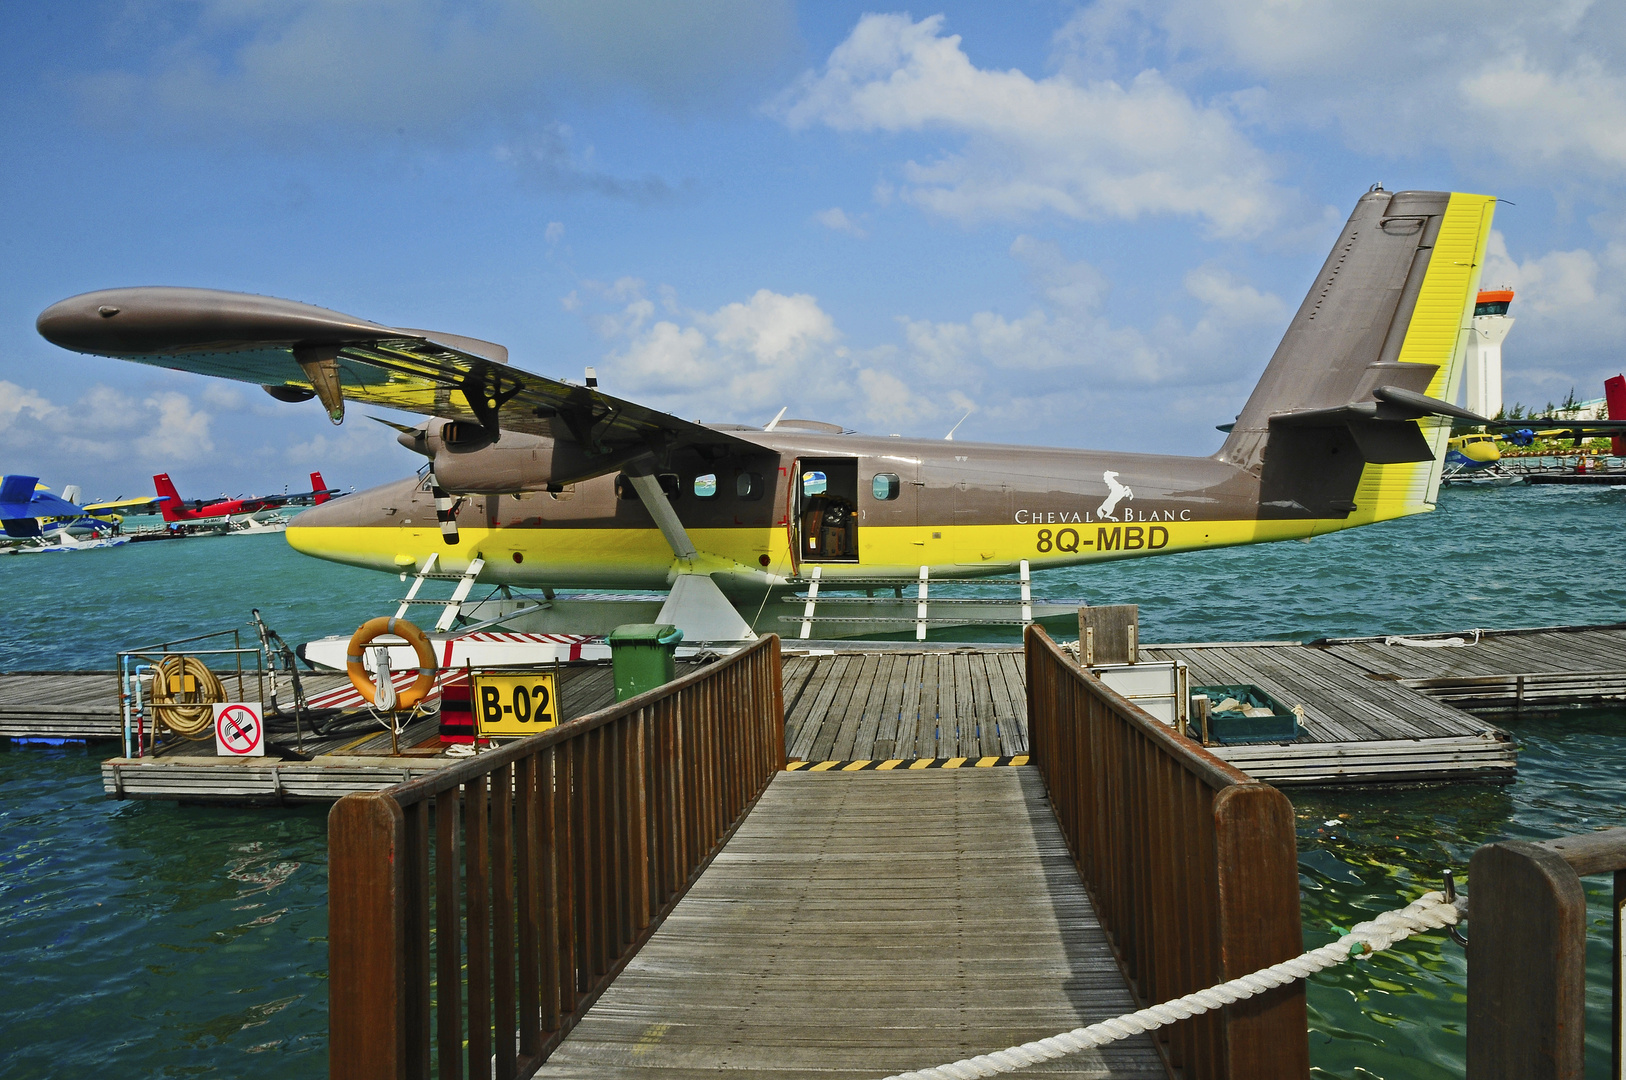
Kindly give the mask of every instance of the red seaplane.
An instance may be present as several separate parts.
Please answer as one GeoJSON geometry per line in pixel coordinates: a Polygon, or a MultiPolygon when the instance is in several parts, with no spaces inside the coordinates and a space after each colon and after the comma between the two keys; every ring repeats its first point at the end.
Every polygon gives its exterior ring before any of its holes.
{"type": "Polygon", "coordinates": [[[319,472],[311,472],[310,477],[312,488],[311,492],[230,499],[207,502],[200,500],[187,501],[182,499],[168,474],[157,474],[153,478],[163,519],[170,523],[194,522],[211,519],[255,513],[309,500],[314,505],[320,505],[330,500],[337,491],[327,488],[319,472]]]}

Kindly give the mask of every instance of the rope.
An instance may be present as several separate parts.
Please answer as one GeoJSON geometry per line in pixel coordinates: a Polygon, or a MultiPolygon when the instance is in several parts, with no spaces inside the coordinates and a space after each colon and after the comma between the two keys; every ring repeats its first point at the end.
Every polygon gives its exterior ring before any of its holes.
{"type": "Polygon", "coordinates": [[[1478,644],[1482,638],[1483,630],[1474,629],[1472,640],[1458,637],[1427,639],[1410,638],[1402,636],[1389,636],[1384,638],[1383,644],[1387,646],[1397,646],[1431,648],[1462,647],[1478,644]]]}
{"type": "Polygon", "coordinates": [[[1466,917],[1466,896],[1449,903],[1441,892],[1429,892],[1402,910],[1387,912],[1370,921],[1358,924],[1336,941],[1239,978],[1134,1012],[1047,1038],[947,1064],[893,1076],[887,1080],[972,1080],[999,1075],[1136,1035],[1251,997],[1353,959],[1383,950],[1417,933],[1445,928],[1466,917]]]}
{"type": "Polygon", "coordinates": [[[187,739],[196,741],[211,737],[213,730],[213,715],[212,704],[226,700],[225,690],[217,676],[198,657],[172,654],[155,664],[151,692],[151,709],[154,717],[171,730],[187,739]],[[189,693],[184,689],[187,675],[195,679],[195,689],[189,693]],[[178,689],[171,691],[172,682],[178,689]]]}

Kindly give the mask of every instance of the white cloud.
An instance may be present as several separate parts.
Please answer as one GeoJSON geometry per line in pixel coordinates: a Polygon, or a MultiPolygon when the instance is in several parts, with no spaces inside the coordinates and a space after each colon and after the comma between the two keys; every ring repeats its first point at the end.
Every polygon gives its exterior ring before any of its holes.
{"type": "Polygon", "coordinates": [[[200,395],[204,404],[220,411],[237,411],[246,407],[242,391],[238,385],[221,381],[211,380],[205,383],[200,395]]]}
{"type": "Polygon", "coordinates": [[[550,246],[554,246],[563,238],[565,231],[564,225],[560,222],[552,221],[546,227],[544,235],[545,242],[550,246]]]}
{"type": "Polygon", "coordinates": [[[108,43],[126,62],[74,81],[87,109],[109,122],[167,125],[204,135],[251,134],[299,145],[313,139],[459,137],[471,126],[507,123],[546,113],[553,98],[634,94],[659,108],[680,111],[760,84],[778,71],[794,39],[794,13],[787,0],[690,0],[682,4],[651,5],[633,0],[481,0],[453,5],[440,0],[300,0],[271,4],[250,0],[203,0],[186,6],[130,4],[106,28],[108,43]]]}
{"type": "MultiPolygon", "coordinates": [[[[1056,245],[1023,236],[1011,248],[1028,269],[1039,303],[1023,316],[978,311],[962,321],[899,318],[899,340],[851,347],[829,313],[810,294],[785,295],[765,289],[712,311],[677,309],[657,320],[641,290],[620,289],[619,310],[587,315],[615,349],[599,365],[606,389],[689,417],[761,423],[787,404],[792,415],[828,420],[883,433],[940,434],[969,410],[978,412],[957,438],[1032,443],[1080,443],[1081,420],[1111,402],[1134,401],[1160,418],[1208,415],[1217,398],[1240,405],[1247,387],[1236,384],[1262,368],[1272,342],[1264,340],[1286,321],[1286,305],[1215,265],[1203,266],[1186,277],[1187,290],[1202,311],[1190,326],[1166,317],[1148,332],[1116,324],[1100,312],[1109,283],[1095,267],[1067,260],[1056,245]]],[[[1146,435],[1138,430],[1118,432],[1133,443],[1146,435]]]]}
{"type": "Polygon", "coordinates": [[[292,465],[314,470],[331,469],[340,465],[353,469],[359,459],[376,459],[388,455],[394,458],[392,443],[381,440],[375,430],[368,430],[358,425],[347,425],[328,431],[318,431],[309,438],[290,445],[283,452],[283,457],[292,465]]]}
{"type": "Polygon", "coordinates": [[[1511,253],[1501,230],[1492,230],[1482,277],[1484,287],[1511,286],[1516,295],[1509,313],[1516,320],[1503,348],[1504,398],[1529,402],[1563,395],[1572,385],[1583,400],[1602,396],[1602,379],[1621,372],[1620,343],[1626,339],[1626,242],[1608,243],[1599,254],[1584,248],[1556,250],[1520,258],[1511,253]]]}
{"type": "Polygon", "coordinates": [[[216,448],[211,434],[212,414],[195,408],[189,395],[173,391],[160,391],[139,399],[105,385],[92,385],[70,406],[55,404],[38,391],[0,380],[0,447],[21,456],[78,457],[107,462],[134,459],[155,466],[196,461],[211,455],[216,448]]]}
{"type": "Polygon", "coordinates": [[[1443,149],[1489,168],[1486,176],[1505,183],[1510,173],[1552,184],[1559,164],[1595,178],[1620,179],[1626,164],[1626,7],[1583,0],[1534,5],[1515,0],[1448,0],[1422,5],[1405,0],[1383,0],[1354,4],[1331,0],[1263,4],[1248,0],[1104,0],[1077,13],[1056,36],[1056,63],[1075,78],[1124,74],[1162,57],[1187,82],[1216,79],[1234,84],[1236,107],[1256,122],[1281,130],[1311,131],[1332,124],[1354,149],[1390,158],[1424,156],[1443,149]]]}
{"type": "Polygon", "coordinates": [[[1278,219],[1285,194],[1273,185],[1271,164],[1241,132],[1235,116],[1221,104],[1199,102],[1150,68],[1123,82],[1102,78],[1078,80],[1063,72],[1037,80],[1018,70],[999,71],[974,67],[955,36],[942,34],[941,15],[914,22],[904,15],[865,15],[818,72],[808,72],[771,107],[794,130],[818,124],[840,131],[898,133],[937,130],[962,139],[962,146],[925,162],[908,161],[900,196],[940,215],[968,222],[1052,214],[1076,220],[1133,219],[1152,213],[1198,216],[1215,236],[1247,236],[1262,232],[1278,219]]]}
{"type": "Polygon", "coordinates": [[[840,207],[833,207],[819,212],[814,215],[814,220],[825,227],[837,231],[845,232],[859,238],[866,238],[868,233],[854,218],[850,216],[840,207]]]}

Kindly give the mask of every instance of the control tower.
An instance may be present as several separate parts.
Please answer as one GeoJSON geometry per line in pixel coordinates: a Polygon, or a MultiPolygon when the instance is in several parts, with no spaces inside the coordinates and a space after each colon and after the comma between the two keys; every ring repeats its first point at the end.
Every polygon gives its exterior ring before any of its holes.
{"type": "Polygon", "coordinates": [[[1513,289],[1482,290],[1478,293],[1472,325],[1474,331],[1469,345],[1466,378],[1466,408],[1483,416],[1494,417],[1503,408],[1501,346],[1515,320],[1506,314],[1514,295],[1513,289]]]}

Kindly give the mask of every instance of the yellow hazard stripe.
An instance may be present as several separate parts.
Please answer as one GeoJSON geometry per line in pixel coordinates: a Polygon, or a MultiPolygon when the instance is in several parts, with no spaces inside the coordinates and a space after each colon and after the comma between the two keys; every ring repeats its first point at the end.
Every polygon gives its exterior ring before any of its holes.
{"type": "Polygon", "coordinates": [[[794,759],[786,764],[784,771],[833,772],[880,771],[935,769],[946,769],[1021,766],[1029,763],[1029,754],[1020,754],[1009,756],[998,756],[898,759],[864,759],[845,761],[840,760],[812,762],[794,759]]]}

